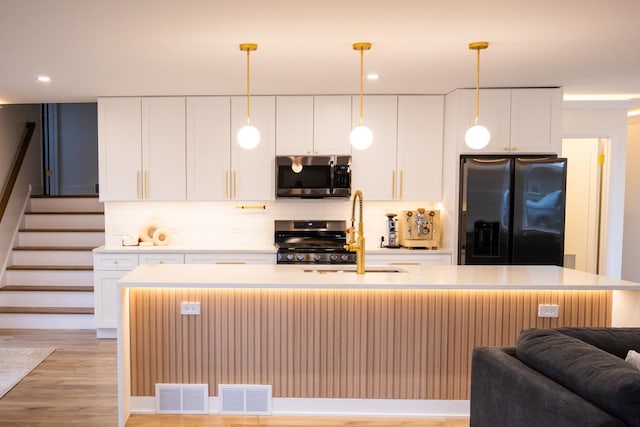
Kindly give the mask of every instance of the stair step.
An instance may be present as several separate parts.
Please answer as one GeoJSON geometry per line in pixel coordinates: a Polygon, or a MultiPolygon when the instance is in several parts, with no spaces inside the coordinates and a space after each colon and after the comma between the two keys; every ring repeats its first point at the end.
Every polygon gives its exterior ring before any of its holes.
{"type": "Polygon", "coordinates": [[[57,229],[66,230],[89,229],[102,229],[104,226],[104,214],[100,212],[37,212],[35,213],[25,213],[23,218],[22,229],[57,229]]]}
{"type": "Polygon", "coordinates": [[[40,314],[94,314],[94,308],[90,307],[24,307],[4,306],[0,306],[0,313],[40,314]]]}
{"type": "Polygon", "coordinates": [[[31,195],[32,200],[33,199],[88,199],[98,199],[98,195],[94,194],[76,194],[72,195],[58,195],[54,196],[50,195],[31,195]]]}
{"type": "Polygon", "coordinates": [[[45,270],[68,271],[92,271],[94,266],[74,265],[73,266],[67,265],[13,265],[7,267],[7,270],[18,271],[23,271],[36,270],[40,271],[45,270]]]}
{"type": "Polygon", "coordinates": [[[106,229],[102,228],[79,228],[75,229],[63,228],[21,228],[18,232],[25,233],[46,233],[55,232],[78,233],[87,232],[104,233],[106,229]]]}
{"type": "Polygon", "coordinates": [[[39,211],[35,212],[25,212],[25,215],[104,215],[104,211],[94,211],[96,212],[88,211],[39,211]]]}
{"type": "Polygon", "coordinates": [[[17,246],[12,249],[15,251],[91,251],[96,247],[92,246],[17,246]]]}
{"type": "Polygon", "coordinates": [[[8,285],[0,288],[0,292],[94,292],[94,286],[88,286],[80,285],[76,286],[64,285],[8,285]]]}
{"type": "Polygon", "coordinates": [[[92,251],[73,251],[43,250],[39,249],[37,250],[26,250],[12,251],[10,264],[17,266],[48,265],[63,266],[61,265],[84,266],[93,266],[92,251]]]}
{"type": "Polygon", "coordinates": [[[89,269],[79,270],[25,269],[7,269],[5,276],[6,283],[13,285],[87,285],[93,284],[93,276],[94,272],[89,269]]]}
{"type": "Polygon", "coordinates": [[[79,211],[94,212],[103,211],[103,203],[99,201],[97,196],[32,196],[30,200],[29,212],[49,212],[53,211],[58,212],[63,212],[70,211],[75,212],[79,211]]]}
{"type": "Polygon", "coordinates": [[[75,330],[80,329],[95,329],[95,316],[92,314],[45,314],[37,313],[33,314],[29,313],[0,313],[0,329],[41,329],[45,330],[58,329],[71,329],[75,330]]]}
{"type": "Polygon", "coordinates": [[[59,231],[49,230],[39,231],[30,229],[20,230],[16,243],[17,246],[58,246],[63,242],[65,247],[74,246],[90,246],[97,247],[104,244],[104,230],[89,231],[79,230],[57,230],[59,231]]]}

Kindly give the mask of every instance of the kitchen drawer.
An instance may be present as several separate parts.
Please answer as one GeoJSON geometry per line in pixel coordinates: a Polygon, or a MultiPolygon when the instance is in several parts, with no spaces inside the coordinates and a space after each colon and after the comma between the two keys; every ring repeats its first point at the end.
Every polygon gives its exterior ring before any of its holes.
{"type": "Polygon", "coordinates": [[[94,266],[94,270],[121,270],[126,271],[131,270],[138,266],[138,254],[126,254],[104,253],[99,254],[94,254],[93,260],[94,266]]]}
{"type": "Polygon", "coordinates": [[[208,253],[204,253],[200,254],[185,254],[185,264],[274,264],[276,259],[275,253],[218,253],[214,254],[208,253]]]}
{"type": "Polygon", "coordinates": [[[419,252],[411,251],[411,253],[385,254],[376,254],[366,253],[366,262],[370,264],[391,265],[400,267],[403,265],[451,265],[452,261],[451,254],[445,253],[437,253],[419,252]]]}
{"type": "Polygon", "coordinates": [[[184,254],[180,253],[159,253],[155,254],[145,253],[139,255],[139,264],[184,264],[184,254]]]}

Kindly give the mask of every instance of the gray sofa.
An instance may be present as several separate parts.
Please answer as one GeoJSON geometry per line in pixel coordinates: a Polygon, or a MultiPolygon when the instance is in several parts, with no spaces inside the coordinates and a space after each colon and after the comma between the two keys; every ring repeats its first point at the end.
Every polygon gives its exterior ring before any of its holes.
{"type": "Polygon", "coordinates": [[[640,351],[640,328],[559,328],[555,329],[530,329],[522,332],[515,347],[479,347],[474,349],[472,359],[470,427],[528,427],[574,427],[623,426],[640,427],[640,371],[623,360],[629,350],[640,351]]]}

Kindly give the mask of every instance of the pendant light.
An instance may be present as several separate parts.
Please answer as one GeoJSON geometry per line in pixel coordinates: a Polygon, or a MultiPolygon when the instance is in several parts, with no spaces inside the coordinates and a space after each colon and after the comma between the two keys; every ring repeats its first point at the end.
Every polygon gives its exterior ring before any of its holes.
{"type": "Polygon", "coordinates": [[[361,150],[366,149],[371,146],[373,139],[372,131],[366,126],[362,125],[363,109],[363,97],[364,51],[371,49],[371,43],[367,42],[353,43],[353,50],[360,50],[360,112],[358,125],[351,130],[349,138],[350,142],[354,148],[361,150]]]}
{"type": "Polygon", "coordinates": [[[477,54],[476,92],[475,107],[475,117],[473,126],[468,129],[465,134],[465,141],[468,147],[475,149],[480,149],[485,148],[488,144],[491,136],[489,130],[485,127],[478,124],[479,112],[479,95],[480,73],[480,51],[488,48],[489,44],[488,42],[480,41],[478,42],[473,42],[469,44],[469,49],[476,50],[477,54]]]}
{"type": "Polygon", "coordinates": [[[251,43],[240,44],[240,50],[247,52],[247,124],[240,129],[237,134],[237,141],[241,148],[248,149],[252,149],[256,147],[260,140],[260,134],[257,128],[256,128],[250,124],[250,52],[257,50],[257,44],[251,43]]]}

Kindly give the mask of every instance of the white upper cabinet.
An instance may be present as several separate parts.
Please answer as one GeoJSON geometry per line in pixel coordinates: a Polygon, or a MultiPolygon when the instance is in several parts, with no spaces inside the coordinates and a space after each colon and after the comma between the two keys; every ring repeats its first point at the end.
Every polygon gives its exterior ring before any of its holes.
{"type": "Polygon", "coordinates": [[[142,99],[142,173],[143,177],[142,196],[144,200],[164,201],[185,200],[186,196],[186,145],[185,122],[185,97],[151,97],[142,99]]]}
{"type": "Polygon", "coordinates": [[[313,118],[314,109],[312,96],[277,96],[276,101],[276,147],[278,155],[309,155],[314,154],[313,139],[313,129],[314,125],[313,118]]]}
{"type": "Polygon", "coordinates": [[[562,131],[561,127],[562,107],[562,89],[513,89],[511,97],[511,151],[524,152],[543,152],[560,154],[562,147],[562,131]]]}
{"type": "Polygon", "coordinates": [[[480,102],[479,123],[487,127],[491,134],[491,140],[486,148],[479,150],[469,149],[464,142],[464,135],[467,129],[472,126],[475,116],[475,90],[459,90],[459,114],[457,138],[460,153],[561,153],[561,114],[562,90],[558,88],[542,88],[540,89],[480,89],[480,102]]]}
{"type": "Polygon", "coordinates": [[[123,200],[139,200],[141,196],[141,166],[142,162],[141,139],[141,98],[132,97],[124,98],[100,98],[98,102],[99,156],[99,178],[100,200],[104,201],[123,200]]]}
{"type": "MultiPolygon", "coordinates": [[[[442,196],[443,128],[444,96],[408,95],[406,96],[364,96],[363,123],[372,130],[374,137],[371,147],[364,150],[353,150],[353,189],[361,189],[366,200],[388,201],[401,200],[439,201],[442,196]]],[[[353,123],[357,125],[359,117],[359,97],[353,97],[353,123]]]]}
{"type": "MultiPolygon", "coordinates": [[[[352,190],[361,189],[365,200],[392,200],[396,198],[396,183],[399,177],[396,168],[397,129],[398,123],[398,96],[382,95],[368,95],[364,97],[363,116],[362,124],[370,128],[373,134],[373,141],[371,146],[364,150],[353,149],[352,154],[352,190]]],[[[360,101],[358,96],[353,96],[352,101],[352,125],[357,125],[359,121],[360,107],[360,101]]]]}
{"type": "Polygon", "coordinates": [[[395,194],[397,200],[418,200],[439,201],[442,197],[443,138],[444,96],[429,96],[415,95],[417,96],[398,96],[398,134],[397,157],[397,176],[395,194]]]}
{"type": "Polygon", "coordinates": [[[275,96],[251,96],[251,124],[260,131],[260,142],[256,148],[249,150],[242,149],[237,143],[236,136],[239,129],[247,124],[247,97],[231,97],[231,159],[230,194],[232,200],[275,200],[275,96]]]}
{"type": "Polygon", "coordinates": [[[230,199],[231,153],[230,107],[231,103],[230,97],[219,96],[221,97],[187,97],[187,121],[186,125],[187,143],[187,200],[216,201],[230,199]]]}
{"type": "Polygon", "coordinates": [[[276,155],[325,155],[336,154],[349,155],[351,150],[348,138],[351,122],[351,96],[277,96],[276,101],[276,155]]]}
{"type": "Polygon", "coordinates": [[[351,96],[346,95],[344,96],[314,96],[314,126],[313,130],[314,138],[314,150],[315,154],[328,155],[350,155],[352,151],[349,139],[349,134],[351,130],[351,96]]]}
{"type": "MultiPolygon", "coordinates": [[[[478,124],[484,126],[489,130],[491,137],[488,146],[480,151],[489,152],[500,152],[509,151],[510,139],[510,126],[511,90],[507,89],[488,89],[486,90],[480,90],[480,100],[479,119],[478,124]]],[[[475,115],[475,104],[476,94],[475,90],[463,90],[462,93],[460,116],[461,151],[472,153],[477,151],[470,148],[464,143],[464,135],[467,129],[474,125],[475,115]]]]}
{"type": "Polygon", "coordinates": [[[100,198],[104,201],[165,200],[184,200],[186,192],[185,167],[185,99],[181,97],[151,98],[134,98],[101,98],[98,103],[99,115],[99,154],[100,198]]]}

